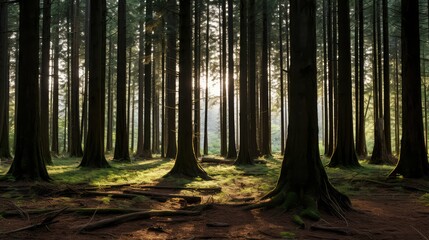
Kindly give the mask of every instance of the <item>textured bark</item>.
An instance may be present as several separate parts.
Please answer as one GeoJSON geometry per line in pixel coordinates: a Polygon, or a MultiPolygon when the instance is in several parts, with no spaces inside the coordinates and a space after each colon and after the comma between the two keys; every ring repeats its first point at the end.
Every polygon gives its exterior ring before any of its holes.
{"type": "Polygon", "coordinates": [[[83,158],[80,164],[80,167],[100,168],[109,167],[104,154],[104,113],[105,109],[104,105],[105,99],[105,77],[106,55],[106,0],[92,0],[90,3],[90,24],[89,61],[90,65],[89,80],[89,103],[88,136],[84,152],[83,158]]]}
{"type": "Polygon", "coordinates": [[[70,140],[69,145],[70,151],[69,153],[71,157],[82,157],[83,153],[82,150],[80,132],[80,123],[79,92],[79,87],[80,83],[79,74],[79,61],[80,43],[80,39],[79,14],[80,0],[75,0],[75,2],[73,5],[72,35],[71,62],[71,100],[70,105],[70,125],[71,129],[69,129],[70,136],[70,140]]]}
{"type": "Polygon", "coordinates": [[[389,35],[389,31],[388,16],[389,18],[388,9],[388,5],[387,0],[382,0],[383,24],[383,63],[384,99],[384,131],[386,142],[387,152],[389,156],[392,154],[391,145],[391,125],[390,102],[390,58],[389,35]]]}
{"type": "MultiPolygon", "coordinates": [[[[144,94],[144,38],[144,24],[143,17],[140,17],[139,24],[139,41],[138,64],[138,128],[137,149],[135,155],[137,157],[143,157],[143,141],[144,143],[143,134],[143,120],[144,114],[143,116],[144,94]]],[[[146,1],[142,0],[140,2],[140,12],[143,16],[143,7],[146,1]]]]}
{"type": "Polygon", "coordinates": [[[239,90],[240,94],[240,109],[239,113],[240,135],[240,147],[238,156],[234,163],[236,165],[242,165],[253,164],[254,161],[249,152],[248,125],[248,100],[247,102],[248,88],[247,84],[248,76],[248,68],[247,63],[248,55],[247,34],[248,36],[247,27],[247,10],[248,6],[246,0],[240,0],[240,53],[240,86],[239,90]]]}
{"type": "Polygon", "coordinates": [[[107,69],[108,73],[107,74],[107,119],[106,140],[106,152],[111,152],[113,148],[113,102],[112,75],[113,61],[112,52],[113,44],[112,37],[109,37],[108,59],[109,65],[108,63],[107,69]]]}
{"type": "Polygon", "coordinates": [[[228,0],[228,60],[228,151],[227,158],[234,159],[237,157],[236,143],[235,138],[235,126],[234,117],[235,113],[234,100],[234,55],[233,57],[234,49],[234,42],[233,21],[233,0],[228,0]]]}
{"type": "Polygon", "coordinates": [[[247,25],[248,29],[248,58],[247,62],[248,66],[248,75],[247,84],[248,92],[247,97],[248,105],[247,103],[248,110],[247,114],[248,118],[248,142],[249,140],[248,147],[249,153],[252,158],[259,157],[259,150],[256,138],[256,131],[257,133],[256,124],[256,28],[256,17],[255,0],[248,0],[248,21],[247,25]]]}
{"type": "Polygon", "coordinates": [[[316,28],[316,0],[291,0],[291,57],[290,80],[290,113],[289,136],[287,140],[285,154],[277,186],[263,198],[270,198],[270,201],[256,205],[256,207],[267,207],[278,206],[285,211],[300,206],[304,208],[299,215],[317,220],[321,217],[317,208],[322,208],[335,215],[342,216],[345,210],[350,209],[351,205],[349,198],[337,191],[330,183],[320,160],[318,144],[317,103],[316,28]]]}
{"type": "Polygon", "coordinates": [[[375,138],[374,147],[371,158],[369,162],[371,164],[393,164],[394,162],[392,158],[390,156],[388,152],[386,143],[385,134],[385,129],[384,122],[383,118],[379,118],[376,123],[375,126],[375,138]]]}
{"type": "Polygon", "coordinates": [[[222,52],[221,63],[221,117],[221,150],[220,152],[221,156],[227,156],[227,102],[226,81],[227,77],[226,73],[227,67],[227,44],[226,15],[226,1],[222,0],[221,3],[221,7],[222,11],[221,15],[222,19],[221,34],[221,48],[222,52]]]}
{"type": "Polygon", "coordinates": [[[271,156],[270,141],[271,143],[270,134],[270,118],[269,103],[268,64],[268,29],[269,25],[268,20],[267,0],[263,0],[263,15],[262,19],[263,23],[262,40],[262,60],[261,65],[260,100],[261,104],[260,108],[261,126],[260,125],[261,133],[261,143],[260,150],[261,155],[268,157],[271,156]]]}
{"type": "Polygon", "coordinates": [[[348,0],[342,0],[338,2],[338,18],[339,40],[339,60],[338,67],[339,71],[338,92],[338,113],[337,144],[329,164],[330,167],[353,167],[360,166],[359,162],[358,162],[355,150],[353,136],[353,117],[352,108],[351,65],[350,42],[350,15],[349,17],[350,8],[348,0]]]}
{"type": "Polygon", "coordinates": [[[420,64],[419,10],[419,1],[415,0],[402,0],[401,3],[402,26],[401,24],[402,68],[402,135],[400,159],[396,167],[389,176],[401,175],[406,178],[421,178],[429,175],[429,167],[426,149],[424,143],[422,114],[420,64]]]}
{"type": "Polygon", "coordinates": [[[59,56],[60,52],[59,39],[59,26],[60,20],[59,16],[56,16],[54,25],[53,34],[53,48],[54,53],[53,60],[53,74],[52,79],[53,83],[52,96],[52,113],[51,118],[52,116],[51,133],[51,151],[58,155],[59,153],[59,137],[58,139],[59,129],[58,121],[59,113],[59,56]]]}
{"type": "Polygon", "coordinates": [[[175,158],[177,149],[176,142],[176,68],[177,48],[176,46],[177,36],[176,32],[177,28],[177,18],[175,13],[177,8],[175,0],[168,0],[167,5],[167,9],[168,11],[166,16],[167,34],[167,52],[166,69],[167,67],[166,76],[166,107],[167,129],[167,143],[166,158],[175,158]]]}
{"type": "Polygon", "coordinates": [[[8,173],[18,180],[41,180],[46,181],[50,180],[45,164],[44,156],[42,155],[40,129],[39,86],[38,82],[39,54],[39,1],[19,1],[19,7],[20,11],[19,16],[20,21],[19,30],[19,62],[18,85],[17,92],[19,105],[17,109],[16,136],[16,146],[14,159],[8,173]]]}
{"type": "Polygon", "coordinates": [[[201,154],[200,153],[200,143],[201,129],[200,125],[201,121],[200,120],[201,91],[200,84],[200,73],[201,69],[200,64],[201,55],[200,46],[201,45],[200,34],[201,11],[200,10],[201,1],[194,1],[194,9],[195,7],[194,16],[194,22],[195,20],[194,29],[194,116],[193,141],[195,153],[198,158],[201,154]]]}
{"type": "Polygon", "coordinates": [[[207,174],[198,163],[193,147],[192,124],[192,45],[191,36],[188,32],[192,25],[191,16],[191,0],[180,0],[180,17],[179,40],[180,51],[179,54],[179,116],[178,141],[178,150],[174,166],[167,175],[193,177],[200,177],[204,179],[209,179],[207,174]]]}
{"type": "Polygon", "coordinates": [[[328,140],[329,138],[328,144],[328,148],[325,154],[326,156],[331,157],[333,153],[334,149],[334,114],[333,81],[333,77],[334,79],[333,72],[333,48],[334,42],[333,44],[332,27],[332,5],[331,0],[327,0],[327,27],[328,49],[328,74],[329,72],[328,81],[329,81],[328,86],[328,92],[329,90],[328,99],[328,105],[329,111],[328,115],[329,127],[328,140]]]}
{"type": "Polygon", "coordinates": [[[282,14],[282,10],[283,12],[282,6],[280,0],[279,3],[279,50],[280,58],[279,62],[280,66],[280,98],[281,104],[280,102],[281,114],[281,129],[280,134],[281,132],[281,136],[280,138],[281,142],[280,146],[282,155],[284,154],[285,144],[285,104],[284,77],[284,73],[283,68],[284,64],[283,51],[283,30],[282,21],[283,23],[282,14]]]}
{"type": "Polygon", "coordinates": [[[0,159],[7,159],[11,158],[9,143],[9,65],[8,42],[8,5],[5,0],[1,0],[0,3],[0,159]]]}
{"type": "Polygon", "coordinates": [[[208,92],[209,64],[209,60],[210,52],[209,45],[210,37],[209,39],[210,21],[210,16],[209,11],[210,5],[210,1],[207,1],[206,6],[206,14],[207,18],[206,23],[206,34],[205,39],[206,43],[205,47],[206,51],[205,61],[206,79],[205,99],[205,103],[204,124],[204,134],[203,153],[204,155],[208,155],[208,103],[208,92]]]}
{"type": "Polygon", "coordinates": [[[41,124],[40,128],[41,140],[41,144],[43,157],[48,165],[53,165],[52,161],[49,148],[49,80],[50,72],[49,74],[50,62],[50,41],[51,9],[51,0],[43,0],[43,16],[42,39],[41,61],[40,88],[40,118],[41,124]]]}
{"type": "Polygon", "coordinates": [[[152,94],[152,46],[152,33],[151,26],[153,19],[153,10],[152,8],[153,0],[146,0],[146,10],[145,33],[145,51],[144,74],[144,106],[145,110],[144,115],[144,133],[143,151],[141,157],[148,159],[152,158],[151,141],[151,116],[152,94]]]}
{"type": "Polygon", "coordinates": [[[114,158],[112,159],[123,161],[130,161],[129,152],[129,142],[128,129],[126,121],[126,4],[125,0],[118,0],[118,36],[117,59],[117,100],[116,107],[117,105],[116,134],[115,145],[114,158]]]}

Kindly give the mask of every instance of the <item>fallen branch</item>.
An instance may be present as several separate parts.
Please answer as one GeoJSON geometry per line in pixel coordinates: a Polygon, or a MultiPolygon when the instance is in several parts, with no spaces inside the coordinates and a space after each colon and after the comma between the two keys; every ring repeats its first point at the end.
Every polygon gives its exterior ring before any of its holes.
{"type": "MultiPolygon", "coordinates": [[[[62,212],[65,213],[74,213],[82,215],[92,215],[95,211],[99,214],[124,214],[142,211],[142,209],[133,209],[125,208],[127,209],[119,208],[67,208],[67,209],[62,212]]],[[[30,210],[26,210],[25,212],[30,215],[44,214],[47,213],[52,212],[52,210],[44,209],[32,209],[30,210]]],[[[1,212],[0,213],[3,217],[11,217],[21,215],[21,212],[17,210],[11,210],[7,211],[1,212]]],[[[58,209],[54,211],[58,211],[60,209],[58,209]]]]}
{"type": "Polygon", "coordinates": [[[222,190],[222,188],[221,187],[205,188],[200,188],[186,187],[182,187],[164,186],[156,186],[148,185],[144,185],[142,186],[138,186],[139,188],[148,189],[157,189],[176,190],[186,190],[204,192],[221,192],[222,190]]]}
{"type": "Polygon", "coordinates": [[[310,227],[310,230],[319,230],[324,231],[331,232],[343,235],[353,235],[353,233],[349,228],[337,227],[330,227],[317,224],[315,224],[310,227]]]}
{"type": "Polygon", "coordinates": [[[92,231],[98,229],[120,224],[141,219],[146,219],[157,216],[195,216],[201,214],[201,212],[194,211],[174,210],[150,210],[146,211],[142,211],[118,216],[83,225],[76,226],[74,229],[78,229],[79,232],[88,231],[92,231]]]}
{"type": "Polygon", "coordinates": [[[196,196],[192,196],[173,194],[168,194],[155,192],[145,191],[125,190],[124,191],[125,194],[140,195],[146,196],[152,198],[164,198],[168,199],[175,198],[180,198],[186,200],[188,204],[189,203],[192,204],[201,202],[201,197],[196,196]]]}
{"type": "Polygon", "coordinates": [[[201,159],[201,163],[207,163],[224,164],[231,164],[231,166],[234,162],[235,161],[221,159],[211,158],[205,158],[205,157],[201,159]]]}
{"type": "Polygon", "coordinates": [[[47,227],[52,224],[56,223],[59,221],[54,221],[60,214],[64,212],[67,208],[60,209],[62,210],[51,212],[54,214],[52,214],[49,216],[48,216],[42,221],[38,223],[34,224],[7,232],[1,233],[0,234],[9,234],[18,232],[22,231],[35,229],[43,227],[47,227]]]}

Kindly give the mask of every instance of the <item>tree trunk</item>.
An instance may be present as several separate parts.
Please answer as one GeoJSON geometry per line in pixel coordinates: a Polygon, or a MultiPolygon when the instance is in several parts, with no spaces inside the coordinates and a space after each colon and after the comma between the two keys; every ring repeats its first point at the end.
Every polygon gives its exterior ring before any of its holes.
{"type": "Polygon", "coordinates": [[[247,105],[248,109],[248,133],[249,146],[248,150],[251,157],[255,158],[259,156],[259,151],[256,139],[256,75],[256,28],[256,17],[255,0],[249,0],[248,2],[249,6],[248,11],[249,12],[248,17],[248,51],[248,81],[247,85],[248,89],[247,99],[248,103],[247,105]]]}
{"type": "Polygon", "coordinates": [[[89,64],[90,69],[89,76],[89,102],[88,137],[80,167],[100,168],[109,167],[104,154],[104,129],[105,77],[106,55],[106,0],[92,0],[90,3],[90,40],[89,45],[90,49],[89,64]]]}
{"type": "Polygon", "coordinates": [[[8,42],[8,3],[4,0],[0,1],[0,159],[7,159],[11,158],[9,143],[9,65],[8,42]]]}
{"type": "MultiPolygon", "coordinates": [[[[52,116],[51,135],[51,151],[57,155],[59,155],[59,137],[58,139],[59,129],[58,121],[59,115],[59,102],[58,104],[59,98],[59,57],[60,53],[59,38],[59,28],[60,20],[59,16],[56,16],[54,25],[53,34],[53,46],[54,50],[53,55],[54,53],[53,60],[53,75],[52,79],[53,83],[52,103],[52,113],[51,118],[52,116]]],[[[58,8],[58,2],[57,5],[58,8]]]]}
{"type": "MultiPolygon", "coordinates": [[[[137,144],[137,148],[135,156],[139,158],[139,157],[143,157],[143,141],[144,143],[143,134],[144,129],[143,126],[143,116],[144,94],[143,96],[144,88],[144,60],[145,62],[144,55],[144,34],[145,36],[144,28],[144,24],[143,17],[140,17],[139,24],[139,42],[138,65],[138,127],[137,131],[138,133],[137,144]]],[[[140,12],[143,16],[143,11],[145,2],[146,1],[142,0],[140,2],[140,12]]]]}
{"type": "Polygon", "coordinates": [[[201,137],[200,116],[201,91],[200,84],[200,69],[201,71],[200,62],[201,57],[200,50],[200,43],[201,45],[200,36],[200,30],[201,14],[200,7],[201,1],[194,1],[194,5],[195,9],[194,14],[194,22],[195,20],[194,29],[194,128],[193,141],[195,154],[197,158],[201,155],[200,152],[200,135],[201,137]]]}
{"type": "Polygon", "coordinates": [[[233,0],[228,0],[228,30],[227,28],[228,34],[228,151],[227,158],[231,159],[235,159],[237,156],[236,144],[235,139],[235,126],[234,117],[235,113],[234,100],[234,92],[235,88],[234,83],[234,56],[233,58],[234,50],[234,46],[233,15],[233,0]]]}
{"type": "Polygon", "coordinates": [[[415,0],[401,0],[402,19],[401,31],[402,63],[402,129],[403,133],[402,135],[400,159],[396,167],[389,176],[394,176],[401,175],[406,178],[421,178],[429,175],[429,166],[426,149],[424,143],[421,98],[420,56],[419,13],[419,1],[415,0]]]}
{"type": "Polygon", "coordinates": [[[226,76],[227,64],[227,41],[226,18],[226,1],[221,1],[222,15],[221,13],[222,19],[222,35],[221,33],[222,40],[222,44],[221,48],[222,52],[221,65],[221,109],[222,109],[221,113],[221,126],[222,124],[221,133],[221,156],[227,157],[227,101],[226,82],[227,74],[226,76]]]}
{"type": "Polygon", "coordinates": [[[152,5],[153,0],[146,0],[146,7],[145,38],[145,49],[144,80],[144,106],[145,110],[144,115],[144,137],[142,157],[148,159],[152,158],[151,143],[151,122],[152,88],[152,54],[152,34],[151,25],[153,20],[152,5]]]}
{"type": "Polygon", "coordinates": [[[389,38],[388,9],[388,5],[387,0],[382,0],[383,22],[383,64],[384,70],[383,68],[384,84],[384,131],[386,142],[387,152],[389,156],[392,155],[391,144],[391,131],[390,98],[390,55],[389,38]]]}
{"type": "Polygon", "coordinates": [[[338,94],[338,111],[337,144],[334,152],[329,164],[330,167],[335,167],[339,166],[348,167],[355,167],[360,166],[355,152],[353,136],[353,117],[352,108],[351,65],[350,42],[350,8],[348,0],[338,1],[338,18],[339,40],[339,60],[338,67],[339,71],[338,94]]]}
{"type": "Polygon", "coordinates": [[[263,23],[262,38],[262,58],[261,67],[260,98],[261,104],[260,108],[261,124],[261,145],[260,147],[261,155],[267,157],[271,156],[270,141],[271,143],[270,134],[270,129],[269,114],[270,116],[269,107],[269,103],[268,72],[268,26],[269,28],[268,19],[267,0],[263,0],[263,14],[262,19],[263,23]]]}
{"type": "Polygon", "coordinates": [[[206,47],[205,45],[206,53],[205,59],[206,75],[206,81],[205,98],[204,129],[204,141],[203,145],[204,145],[203,153],[204,155],[208,155],[208,107],[208,93],[209,63],[209,58],[210,54],[209,45],[210,38],[209,40],[210,22],[210,12],[209,14],[210,1],[208,0],[207,1],[206,6],[207,4],[206,13],[207,17],[206,26],[206,47]]]}
{"type": "Polygon", "coordinates": [[[193,146],[192,125],[192,45],[191,36],[188,32],[192,25],[191,16],[191,0],[180,0],[180,11],[179,44],[180,48],[179,61],[179,113],[178,146],[178,152],[176,158],[175,165],[167,175],[194,177],[200,177],[207,180],[209,178],[207,174],[198,163],[195,154],[193,146]]]}
{"type": "Polygon", "coordinates": [[[317,101],[317,80],[316,75],[317,71],[316,58],[316,0],[291,0],[291,57],[290,80],[290,114],[289,135],[286,145],[285,155],[277,185],[274,189],[263,198],[272,198],[269,202],[262,203],[258,206],[279,206],[285,211],[298,206],[302,206],[301,216],[317,220],[321,217],[317,207],[323,208],[330,213],[342,216],[344,211],[350,209],[351,204],[349,199],[334,188],[330,183],[320,160],[318,144],[317,101]]]}
{"type": "Polygon", "coordinates": [[[109,47],[108,51],[109,56],[108,59],[109,65],[107,66],[108,68],[108,73],[107,80],[108,78],[107,87],[107,116],[106,147],[106,152],[111,152],[113,148],[113,99],[112,78],[113,59],[112,55],[113,49],[113,44],[112,37],[109,37],[109,47]]]}
{"type": "Polygon", "coordinates": [[[284,92],[285,94],[284,87],[284,73],[283,69],[284,65],[283,50],[283,32],[282,21],[283,23],[282,14],[283,11],[281,3],[279,0],[279,52],[280,58],[279,62],[280,66],[280,100],[281,116],[280,121],[281,119],[281,128],[280,135],[281,133],[280,139],[281,143],[280,144],[281,152],[282,156],[284,154],[285,144],[285,99],[284,92]]]}
{"type": "Polygon", "coordinates": [[[19,107],[17,108],[16,143],[15,156],[8,173],[13,176],[16,180],[28,180],[33,181],[37,180],[48,181],[50,180],[45,164],[44,156],[42,152],[40,129],[39,86],[38,82],[39,54],[39,7],[40,1],[19,1],[19,17],[20,21],[19,28],[19,67],[18,80],[19,84],[17,90],[19,107]]]}
{"type": "Polygon", "coordinates": [[[239,153],[237,158],[234,163],[236,165],[245,165],[254,163],[253,156],[251,156],[249,151],[248,126],[248,100],[247,102],[248,88],[247,84],[248,76],[248,67],[247,63],[248,57],[248,46],[247,42],[248,40],[247,36],[248,34],[247,13],[248,5],[246,0],[240,0],[240,66],[240,90],[240,109],[239,113],[240,119],[240,142],[239,153]]]}
{"type": "Polygon", "coordinates": [[[40,78],[40,119],[41,127],[40,125],[41,145],[43,158],[45,159],[47,165],[51,165],[53,164],[50,153],[49,146],[49,80],[50,72],[49,74],[50,62],[50,36],[51,14],[51,0],[43,0],[43,16],[42,39],[41,69],[40,78]]]}
{"type": "Polygon", "coordinates": [[[329,91],[328,98],[329,117],[328,115],[329,127],[329,134],[328,149],[325,155],[328,157],[332,156],[334,149],[334,115],[333,80],[334,77],[333,72],[333,50],[334,40],[332,34],[332,5],[331,0],[327,0],[327,20],[328,54],[328,70],[329,76],[328,78],[329,82],[328,87],[329,91]]]}
{"type": "Polygon", "coordinates": [[[166,107],[167,129],[167,143],[166,158],[175,158],[177,149],[176,144],[176,65],[177,51],[176,44],[177,36],[176,32],[177,28],[176,5],[176,0],[168,0],[167,5],[166,23],[167,31],[167,57],[166,66],[167,70],[166,75],[166,107]]]}
{"type": "Polygon", "coordinates": [[[79,14],[80,0],[75,0],[75,4],[73,4],[72,36],[71,73],[71,91],[70,120],[71,128],[69,131],[71,135],[69,145],[70,151],[69,153],[71,157],[82,157],[82,150],[80,132],[80,124],[79,93],[79,87],[80,83],[79,74],[79,62],[80,40],[79,14]]]}
{"type": "Polygon", "coordinates": [[[114,157],[113,159],[121,161],[130,161],[129,152],[129,140],[128,129],[126,121],[126,4],[125,0],[118,0],[118,36],[117,59],[117,98],[116,131],[115,146],[114,157]]]}

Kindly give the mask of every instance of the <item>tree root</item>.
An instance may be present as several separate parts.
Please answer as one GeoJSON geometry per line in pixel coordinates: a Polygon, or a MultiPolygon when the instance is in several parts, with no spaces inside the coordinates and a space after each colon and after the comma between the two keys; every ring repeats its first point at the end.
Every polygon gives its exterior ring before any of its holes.
{"type": "Polygon", "coordinates": [[[202,213],[197,211],[173,210],[150,210],[148,211],[142,211],[118,216],[111,218],[105,219],[91,223],[80,225],[73,228],[77,230],[78,228],[79,232],[90,231],[115,225],[123,224],[124,223],[141,219],[146,219],[157,216],[157,217],[162,216],[196,216],[202,213]]]}
{"type": "MultiPolygon", "coordinates": [[[[143,211],[141,210],[143,209],[132,209],[128,208],[124,209],[120,208],[68,208],[64,210],[63,209],[63,213],[74,213],[82,215],[92,215],[96,212],[98,214],[124,214],[143,211]]],[[[44,214],[52,212],[52,210],[44,209],[34,209],[30,210],[21,210],[23,211],[29,215],[44,214]]],[[[20,210],[12,210],[8,211],[0,212],[0,216],[6,217],[21,216],[22,214],[20,210]]],[[[58,211],[62,209],[58,209],[57,211],[58,211]]]]}

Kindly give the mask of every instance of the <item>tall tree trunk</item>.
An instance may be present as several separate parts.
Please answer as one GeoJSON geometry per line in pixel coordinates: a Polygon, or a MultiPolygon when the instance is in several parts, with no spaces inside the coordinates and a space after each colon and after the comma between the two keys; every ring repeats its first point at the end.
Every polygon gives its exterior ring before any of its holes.
{"type": "Polygon", "coordinates": [[[400,154],[399,146],[400,148],[400,123],[399,125],[400,120],[399,115],[400,115],[399,108],[399,58],[398,53],[399,49],[398,45],[398,41],[395,41],[395,92],[395,151],[396,155],[400,154]]]}
{"type": "Polygon", "coordinates": [[[235,136],[235,126],[234,117],[235,113],[234,98],[234,93],[235,89],[234,82],[234,44],[233,13],[233,0],[228,0],[228,29],[227,27],[228,35],[228,153],[227,158],[232,159],[236,159],[237,155],[235,136]]]}
{"type": "Polygon", "coordinates": [[[280,58],[279,62],[280,66],[280,100],[281,116],[280,121],[281,119],[281,130],[280,134],[281,134],[280,138],[281,142],[280,144],[281,152],[282,156],[284,154],[285,142],[285,99],[284,92],[285,94],[284,87],[284,73],[283,69],[284,65],[283,40],[283,32],[282,21],[283,23],[282,14],[283,11],[281,1],[279,1],[279,52],[280,58]]]}
{"type": "Polygon", "coordinates": [[[424,144],[421,93],[420,61],[419,8],[419,0],[402,0],[401,3],[401,23],[402,75],[402,135],[400,159],[396,167],[389,176],[401,175],[406,178],[421,178],[429,175],[429,166],[426,149],[424,144]]]}
{"type": "Polygon", "coordinates": [[[168,0],[167,5],[166,25],[167,29],[167,57],[166,66],[167,70],[166,75],[166,107],[167,129],[167,143],[166,158],[175,158],[177,149],[176,144],[176,69],[177,47],[176,48],[177,36],[176,32],[177,28],[176,5],[176,0],[168,0]]]}
{"type": "Polygon", "coordinates": [[[204,134],[203,153],[204,155],[208,155],[208,99],[208,81],[209,75],[208,77],[209,71],[209,58],[210,54],[209,45],[210,17],[209,9],[210,5],[210,1],[208,0],[207,0],[206,7],[206,13],[207,17],[206,24],[206,35],[205,39],[206,43],[205,49],[206,49],[205,63],[206,77],[205,101],[204,130],[204,134]]]}
{"type": "Polygon", "coordinates": [[[152,66],[153,67],[152,88],[152,105],[153,109],[152,120],[152,139],[153,137],[152,146],[152,153],[157,154],[159,154],[159,99],[159,87],[157,83],[159,82],[158,75],[159,77],[157,65],[159,63],[160,59],[160,52],[157,48],[160,46],[158,44],[153,46],[154,54],[154,58],[152,66]]]}
{"type": "Polygon", "coordinates": [[[41,122],[40,130],[41,142],[42,154],[45,161],[48,166],[53,164],[50,153],[49,146],[49,78],[50,74],[49,70],[50,66],[50,40],[51,10],[51,0],[43,0],[43,15],[42,38],[42,44],[40,84],[40,124],[41,122]]]}
{"type": "MultiPolygon", "coordinates": [[[[52,79],[53,83],[52,94],[52,113],[51,118],[52,116],[51,133],[51,151],[57,155],[59,155],[59,137],[58,139],[59,131],[58,119],[59,117],[59,59],[60,50],[59,39],[59,31],[60,17],[56,15],[53,31],[53,55],[54,53],[53,60],[53,74],[52,79]]],[[[57,7],[59,5],[57,1],[57,7]]]]}
{"type": "Polygon", "coordinates": [[[8,42],[8,4],[6,0],[1,0],[0,3],[0,159],[7,159],[11,158],[9,143],[9,65],[8,42]]]}
{"type": "MultiPolygon", "coordinates": [[[[144,55],[144,38],[145,34],[144,29],[144,24],[143,17],[140,17],[139,24],[139,41],[138,64],[138,127],[137,131],[138,133],[137,144],[137,148],[135,156],[138,157],[143,157],[143,148],[144,138],[143,134],[144,128],[143,120],[144,114],[143,116],[144,94],[144,60],[145,62],[144,55]]],[[[145,0],[141,0],[139,5],[141,15],[143,15],[145,0]]]]}
{"type": "Polygon", "coordinates": [[[152,51],[152,30],[151,26],[153,19],[153,15],[152,4],[153,0],[146,0],[146,6],[145,37],[145,49],[144,80],[144,106],[145,110],[144,115],[144,133],[143,152],[142,157],[148,159],[152,158],[151,143],[151,124],[152,86],[152,51]]]}
{"type": "Polygon", "coordinates": [[[70,146],[70,151],[69,153],[71,157],[82,157],[82,150],[80,132],[80,124],[79,93],[79,87],[80,83],[79,74],[79,62],[80,40],[80,36],[79,17],[80,13],[79,9],[80,5],[80,0],[75,0],[73,7],[72,34],[72,45],[71,68],[71,106],[70,110],[71,116],[70,120],[71,126],[70,132],[71,136],[69,144],[70,146]]]}
{"type": "Polygon", "coordinates": [[[329,147],[329,120],[330,122],[329,115],[328,92],[328,68],[330,64],[328,61],[328,54],[327,49],[328,43],[327,28],[326,23],[328,10],[327,7],[327,1],[323,0],[323,28],[322,26],[323,34],[323,86],[324,92],[323,90],[324,108],[324,132],[323,130],[324,136],[324,155],[326,156],[328,155],[329,147]]]}
{"type": "Polygon", "coordinates": [[[166,16],[162,17],[162,28],[164,32],[162,34],[162,45],[162,49],[161,58],[162,56],[161,65],[161,74],[162,78],[161,83],[161,97],[162,95],[161,104],[162,107],[161,110],[161,158],[165,158],[166,148],[166,127],[167,127],[165,122],[166,118],[166,98],[165,91],[166,87],[165,80],[166,76],[165,72],[165,68],[166,60],[165,62],[166,52],[166,44],[165,21],[165,17],[166,16]]]}
{"type": "Polygon", "coordinates": [[[240,66],[240,90],[240,109],[239,113],[240,117],[239,121],[240,127],[240,142],[239,153],[237,158],[234,163],[236,165],[245,165],[254,163],[253,156],[251,156],[249,151],[248,126],[248,103],[247,99],[248,91],[248,67],[247,63],[248,59],[248,47],[247,40],[248,32],[247,19],[248,21],[247,13],[248,5],[246,0],[240,0],[240,66]]]}
{"type": "Polygon", "coordinates": [[[191,0],[180,0],[180,16],[179,39],[180,52],[179,57],[179,112],[178,145],[178,151],[174,166],[168,174],[169,175],[177,176],[200,177],[207,180],[209,178],[207,174],[198,163],[193,147],[192,124],[192,43],[189,31],[192,25],[191,16],[191,0]]]}
{"type": "Polygon", "coordinates": [[[262,58],[261,67],[260,98],[261,104],[260,108],[261,122],[261,144],[260,149],[263,156],[267,157],[271,156],[270,142],[271,142],[269,130],[270,130],[269,114],[270,116],[269,107],[269,101],[268,94],[269,96],[268,79],[268,29],[269,25],[268,20],[267,0],[263,0],[263,10],[262,23],[263,27],[262,34],[262,58]]]}
{"type": "Polygon", "coordinates": [[[226,76],[227,64],[227,41],[226,18],[226,1],[222,1],[221,6],[222,4],[222,35],[221,33],[222,39],[222,48],[221,46],[222,51],[221,70],[222,72],[221,77],[222,75],[221,82],[222,80],[221,87],[222,85],[221,94],[221,106],[222,110],[221,121],[222,128],[221,135],[221,156],[227,157],[227,101],[226,82],[227,74],[226,76]]]}
{"type": "Polygon", "coordinates": [[[383,66],[384,88],[384,131],[386,142],[387,151],[389,155],[392,155],[391,144],[391,131],[390,98],[390,58],[389,35],[389,31],[388,16],[389,18],[388,9],[388,5],[387,0],[382,0],[383,22],[383,66]]]}
{"type": "MultiPolygon", "coordinates": [[[[88,81],[89,75],[89,47],[85,45],[85,70],[84,83],[83,104],[82,109],[81,130],[81,141],[83,137],[83,142],[85,145],[88,129],[88,89],[89,85],[88,81]]],[[[85,42],[89,42],[89,11],[90,0],[85,0],[85,31],[84,29],[85,35],[85,42]]]]}
{"type": "Polygon", "coordinates": [[[105,101],[105,78],[106,56],[106,0],[92,0],[90,3],[90,24],[89,61],[90,65],[89,80],[89,102],[91,103],[89,106],[88,133],[88,137],[80,167],[99,168],[109,167],[104,154],[104,113],[105,109],[104,105],[105,101]]]}
{"type": "Polygon", "coordinates": [[[20,1],[19,4],[19,37],[19,84],[17,90],[19,107],[17,108],[16,143],[15,156],[8,173],[13,176],[16,180],[28,180],[33,181],[37,180],[48,181],[50,180],[46,167],[41,145],[40,124],[39,86],[38,81],[39,55],[39,7],[40,1],[35,0],[33,1],[20,1]]]}
{"type": "Polygon", "coordinates": [[[328,0],[327,7],[327,24],[328,46],[328,68],[329,78],[328,76],[329,82],[328,86],[329,92],[328,101],[329,115],[328,119],[329,123],[329,137],[328,150],[326,156],[331,157],[333,153],[334,149],[334,105],[333,80],[334,76],[333,65],[334,65],[333,61],[333,51],[334,39],[332,33],[332,0],[328,0]]]}
{"type": "Polygon", "coordinates": [[[248,81],[247,85],[248,89],[248,95],[247,93],[248,103],[247,105],[248,109],[248,127],[249,135],[248,133],[249,146],[248,150],[251,157],[254,158],[259,155],[259,151],[256,139],[256,75],[256,28],[256,19],[255,0],[249,0],[248,2],[249,6],[248,11],[248,42],[248,81]]]}
{"type": "Polygon", "coordinates": [[[200,139],[201,133],[200,135],[201,130],[200,123],[200,107],[201,103],[200,98],[201,100],[200,77],[200,60],[201,58],[200,43],[201,45],[200,36],[201,13],[200,8],[201,1],[194,1],[194,5],[195,9],[194,14],[194,22],[195,20],[194,29],[194,131],[193,138],[194,150],[197,158],[200,156],[200,139]]]}
{"type": "Polygon", "coordinates": [[[114,157],[113,159],[121,161],[130,161],[129,152],[129,140],[128,129],[126,121],[126,4],[125,0],[118,0],[118,36],[117,59],[117,98],[116,131],[115,146],[114,157]]]}
{"type": "Polygon", "coordinates": [[[351,65],[350,42],[350,17],[349,15],[350,11],[349,0],[340,0],[338,3],[338,10],[339,48],[339,61],[338,66],[339,72],[338,95],[338,116],[337,139],[337,144],[334,152],[329,164],[330,167],[335,167],[339,166],[352,167],[359,166],[354,146],[353,133],[353,117],[352,108],[351,65]]]}
{"type": "Polygon", "coordinates": [[[107,85],[107,116],[106,147],[106,152],[111,152],[113,148],[113,90],[112,85],[113,85],[112,81],[113,75],[112,77],[113,59],[112,55],[113,49],[113,44],[112,37],[109,37],[109,44],[108,55],[109,53],[108,61],[109,63],[107,67],[108,67],[107,85]]]}
{"type": "Polygon", "coordinates": [[[317,101],[317,89],[316,40],[316,0],[291,0],[291,57],[290,80],[290,116],[289,135],[286,146],[285,155],[277,185],[274,189],[263,198],[271,198],[270,201],[258,205],[255,207],[264,207],[281,206],[285,211],[298,206],[304,207],[300,215],[315,220],[320,218],[318,207],[323,208],[332,214],[341,215],[350,208],[351,204],[349,199],[334,188],[329,181],[320,159],[318,144],[317,101]]]}

